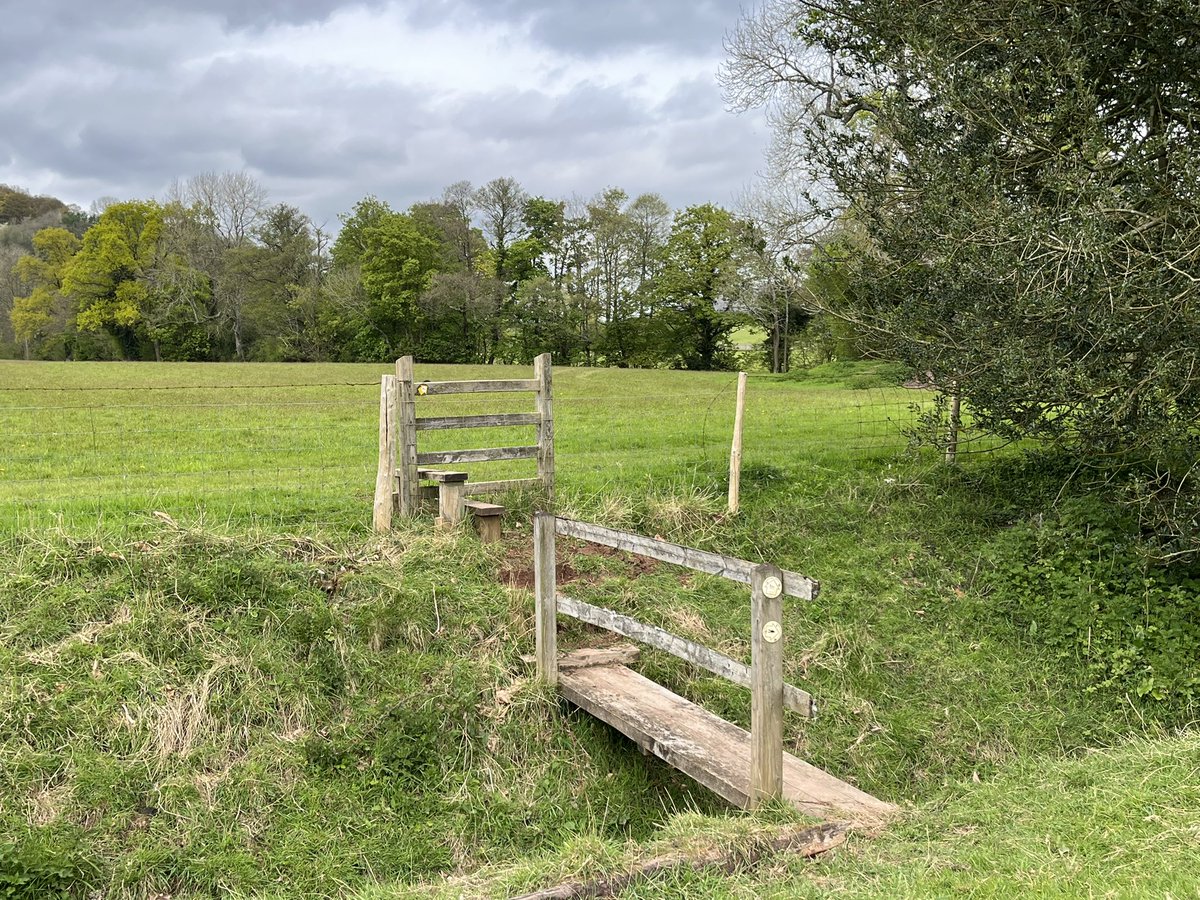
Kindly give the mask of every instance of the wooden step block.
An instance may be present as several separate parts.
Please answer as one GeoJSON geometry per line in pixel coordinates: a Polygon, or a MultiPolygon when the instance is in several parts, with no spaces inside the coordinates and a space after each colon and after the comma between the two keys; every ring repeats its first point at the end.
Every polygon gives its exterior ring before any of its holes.
{"type": "Polygon", "coordinates": [[[440,483],[459,483],[468,481],[469,474],[465,472],[418,468],[418,477],[423,480],[434,481],[440,483]]]}
{"type": "MultiPolygon", "coordinates": [[[[560,667],[558,678],[559,690],[566,699],[625,734],[642,747],[739,807],[749,805],[751,740],[749,733],[620,664],[582,667],[560,667]]],[[[892,806],[785,752],[783,763],[783,798],[802,812],[823,819],[836,819],[876,825],[898,811],[892,806]]]]}
{"type": "Polygon", "coordinates": [[[477,531],[483,544],[497,542],[501,539],[501,520],[506,508],[501,505],[472,500],[464,500],[464,509],[471,514],[477,531]]]}
{"type": "Polygon", "coordinates": [[[477,517],[501,516],[505,513],[506,509],[503,505],[489,503],[481,501],[467,500],[464,505],[477,517]]]}

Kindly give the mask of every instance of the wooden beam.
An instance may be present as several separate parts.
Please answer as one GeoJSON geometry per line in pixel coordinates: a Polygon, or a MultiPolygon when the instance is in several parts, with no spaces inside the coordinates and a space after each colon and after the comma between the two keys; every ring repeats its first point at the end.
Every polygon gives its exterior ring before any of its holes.
{"type": "Polygon", "coordinates": [[[395,474],[397,450],[396,403],[397,392],[396,379],[393,375],[382,375],[381,380],[379,419],[379,451],[377,477],[373,508],[373,529],[378,532],[391,531],[395,506],[393,488],[395,474]]]}
{"type": "Polygon", "coordinates": [[[538,384],[538,391],[536,401],[539,420],[537,432],[538,449],[537,462],[538,475],[546,491],[547,501],[553,505],[555,476],[554,431],[552,391],[552,369],[551,354],[545,353],[537,357],[534,364],[535,380],[538,384]]]}
{"type": "Polygon", "coordinates": [[[489,427],[508,427],[538,425],[541,420],[537,413],[505,413],[496,414],[465,416],[427,417],[415,419],[417,431],[489,427]]]}
{"type": "Polygon", "coordinates": [[[438,484],[439,516],[438,524],[445,529],[455,527],[464,517],[464,483],[448,481],[438,484]]]}
{"type": "Polygon", "coordinates": [[[536,446],[485,448],[417,453],[417,465],[434,465],[513,460],[536,458],[538,451],[536,446]]]}
{"type": "Polygon", "coordinates": [[[400,511],[402,515],[411,516],[418,514],[419,498],[417,467],[417,443],[415,423],[414,361],[410,355],[396,360],[396,369],[398,384],[398,449],[399,458],[397,469],[399,479],[400,511]]]}
{"type": "Polygon", "coordinates": [[[764,802],[781,798],[783,794],[783,710],[784,696],[782,670],[783,633],[782,626],[782,571],[773,565],[764,564],[754,567],[752,574],[751,639],[752,652],[750,785],[749,808],[754,809],[764,802]]]}
{"type": "Polygon", "coordinates": [[[480,380],[458,381],[430,381],[417,383],[416,392],[418,396],[472,393],[536,391],[539,385],[535,379],[525,379],[523,380],[480,380]]]}
{"type": "Polygon", "coordinates": [[[556,557],[554,517],[550,513],[537,512],[534,519],[535,620],[535,639],[538,674],[547,684],[554,686],[558,683],[557,654],[556,557]]]}
{"type": "MultiPolygon", "coordinates": [[[[643,623],[624,615],[558,593],[557,608],[560,613],[638,641],[673,655],[743,687],[752,688],[752,673],[749,667],[701,644],[675,635],[656,626],[643,623]]],[[[784,705],[790,710],[809,718],[815,717],[816,707],[812,695],[789,684],[784,684],[784,705]]]]}
{"type": "Polygon", "coordinates": [[[730,461],[728,496],[728,514],[733,515],[738,512],[740,503],[740,476],[741,472],[745,401],[747,377],[746,372],[739,372],[738,376],[735,406],[735,419],[730,461]]]}
{"type": "Polygon", "coordinates": [[[475,495],[502,492],[536,487],[542,483],[538,478],[525,478],[523,479],[515,479],[479,482],[467,482],[465,491],[466,495],[475,495]]]}
{"type": "MultiPolygon", "coordinates": [[[[618,549],[725,578],[739,583],[750,584],[754,564],[747,561],[610,528],[558,517],[555,526],[558,534],[618,549]]],[[[820,588],[817,581],[793,572],[782,571],[783,593],[809,601],[817,596],[820,588]]]]}

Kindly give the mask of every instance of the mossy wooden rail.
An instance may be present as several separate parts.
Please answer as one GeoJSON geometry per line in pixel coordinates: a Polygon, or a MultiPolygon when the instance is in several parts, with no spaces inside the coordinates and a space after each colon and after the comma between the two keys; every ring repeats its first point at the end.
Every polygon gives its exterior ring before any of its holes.
{"type": "Polygon", "coordinates": [[[760,564],[541,512],[534,519],[536,663],[539,675],[570,701],[624,733],[644,748],[735,804],[751,808],[779,798],[816,817],[878,823],[892,814],[896,808],[783,751],[784,709],[812,718],[817,706],[810,694],[783,681],[783,596],[812,600],[820,592],[817,581],[769,564],[760,564]],[[556,537],[560,535],[606,546],[750,585],[751,666],[747,666],[712,649],[631,618],[556,592],[556,537]],[[751,728],[749,732],[716,716],[629,669],[620,655],[581,651],[559,657],[557,649],[557,617],[560,613],[633,639],[676,656],[751,690],[751,728]]]}
{"type": "Polygon", "coordinates": [[[414,516],[420,507],[420,481],[426,466],[527,459],[536,459],[537,477],[473,482],[463,478],[447,490],[444,484],[440,504],[443,520],[459,521],[463,497],[538,485],[552,498],[554,485],[554,440],[551,354],[543,354],[534,361],[533,379],[449,381],[415,381],[413,357],[407,356],[396,361],[396,375],[384,375],[381,380],[379,462],[374,503],[373,524],[376,531],[389,531],[395,515],[414,516]],[[527,392],[535,393],[535,411],[523,413],[417,417],[416,409],[419,397],[459,394],[527,392]],[[417,432],[439,430],[508,427],[535,426],[537,439],[534,445],[419,452],[417,432]]]}

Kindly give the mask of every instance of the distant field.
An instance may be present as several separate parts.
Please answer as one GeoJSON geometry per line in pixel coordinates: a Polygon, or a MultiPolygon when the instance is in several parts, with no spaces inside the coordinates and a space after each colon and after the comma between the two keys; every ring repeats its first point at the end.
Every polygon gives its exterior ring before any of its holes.
{"type": "MultiPolygon", "coordinates": [[[[1,363],[0,368],[0,427],[9,440],[0,467],[0,529],[11,530],[54,523],[112,522],[151,511],[202,512],[212,520],[256,520],[286,525],[311,522],[350,527],[368,522],[377,454],[378,382],[385,365],[315,364],[1,363]]],[[[700,479],[707,487],[723,478],[732,426],[735,374],[668,371],[559,368],[554,375],[559,487],[568,493],[593,493],[618,485],[627,490],[665,479],[700,479]]],[[[788,470],[897,453],[907,445],[904,433],[924,395],[899,388],[846,391],[840,376],[826,383],[751,376],[744,447],[746,465],[788,470]]],[[[532,409],[532,397],[521,394],[431,398],[421,400],[418,415],[532,409]]],[[[422,449],[533,443],[532,428],[423,434],[422,449]]],[[[417,378],[444,379],[527,377],[527,367],[417,366],[417,378]]],[[[475,466],[474,478],[531,475],[531,462],[475,466]]]]}

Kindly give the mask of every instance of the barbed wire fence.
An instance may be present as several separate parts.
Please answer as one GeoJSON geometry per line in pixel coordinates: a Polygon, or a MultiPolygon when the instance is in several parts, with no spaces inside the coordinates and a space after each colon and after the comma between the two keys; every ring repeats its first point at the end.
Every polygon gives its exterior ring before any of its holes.
{"type": "MultiPolygon", "coordinates": [[[[292,529],[368,527],[377,462],[379,380],[373,379],[273,382],[257,384],[101,384],[0,386],[0,428],[6,437],[0,464],[0,535],[52,527],[127,526],[157,512],[215,523],[255,523],[292,529]]],[[[716,479],[728,464],[736,374],[668,379],[624,369],[608,376],[559,368],[554,399],[559,482],[565,489],[597,493],[616,486],[626,489],[678,479],[699,467],[716,479]]],[[[938,401],[933,392],[895,387],[816,389],[803,383],[751,377],[747,403],[744,462],[785,471],[802,466],[872,465],[909,453],[922,429],[928,430],[938,401]]],[[[524,410],[529,400],[503,395],[431,397],[421,415],[463,415],[524,410]]],[[[993,451],[999,442],[971,433],[968,413],[959,441],[960,461],[993,451]]],[[[522,477],[521,462],[488,464],[487,478],[522,477]]],[[[481,447],[511,443],[511,434],[482,432],[471,436],[481,447]]],[[[442,449],[431,432],[422,449],[442,449]]],[[[461,447],[462,437],[441,438],[461,447]]]]}

